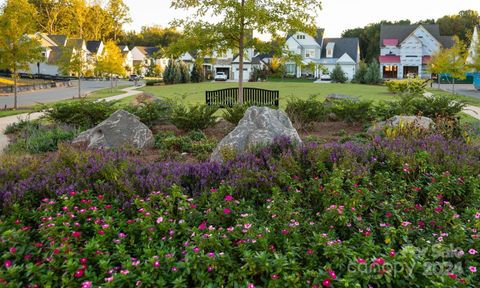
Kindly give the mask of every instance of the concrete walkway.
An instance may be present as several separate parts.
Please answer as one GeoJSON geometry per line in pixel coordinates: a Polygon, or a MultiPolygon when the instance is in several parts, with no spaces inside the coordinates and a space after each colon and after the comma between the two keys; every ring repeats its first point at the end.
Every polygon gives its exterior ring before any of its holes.
{"type": "MultiPolygon", "coordinates": [[[[30,113],[32,114],[26,113],[12,116],[2,117],[0,119],[0,154],[2,154],[4,150],[8,145],[9,141],[8,137],[4,133],[5,129],[10,125],[19,122],[23,120],[33,120],[38,119],[43,116],[44,116],[44,112],[38,112],[36,113],[30,113]]],[[[103,101],[101,100],[110,101],[114,101],[119,100],[142,93],[142,91],[135,90],[144,87],[142,86],[133,86],[121,90],[126,93],[118,95],[100,99],[96,101],[103,101]]]]}

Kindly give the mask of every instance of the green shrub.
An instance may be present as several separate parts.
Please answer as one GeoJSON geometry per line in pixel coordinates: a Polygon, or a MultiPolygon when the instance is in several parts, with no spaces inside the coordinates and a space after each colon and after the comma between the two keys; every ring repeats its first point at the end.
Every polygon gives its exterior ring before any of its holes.
{"type": "Polygon", "coordinates": [[[158,86],[163,84],[165,83],[161,80],[147,80],[146,82],[146,86],[158,86]]]}
{"type": "Polygon", "coordinates": [[[20,135],[7,148],[9,153],[25,153],[36,154],[56,151],[58,148],[58,144],[64,141],[71,141],[78,134],[78,130],[67,127],[55,127],[35,126],[31,126],[22,131],[20,135]]]}
{"type": "Polygon", "coordinates": [[[164,123],[170,120],[172,111],[172,103],[158,99],[155,99],[154,101],[146,103],[142,103],[138,105],[134,106],[129,106],[125,107],[125,110],[139,117],[141,122],[142,122],[151,128],[152,127],[157,124],[164,123]]]}
{"type": "Polygon", "coordinates": [[[388,89],[392,93],[397,94],[401,94],[422,95],[425,91],[426,87],[428,83],[428,80],[417,78],[410,78],[412,79],[396,80],[390,80],[385,83],[388,89]]]}
{"type": "Polygon", "coordinates": [[[163,77],[164,82],[166,85],[177,84],[182,82],[182,71],[179,65],[175,60],[171,59],[170,60],[164,72],[163,77]]]}
{"type": "Polygon", "coordinates": [[[249,104],[235,104],[235,105],[231,107],[227,107],[224,111],[222,118],[234,125],[237,125],[243,117],[246,111],[250,106],[249,104]]]}
{"type": "Polygon", "coordinates": [[[4,132],[6,135],[18,133],[26,129],[34,128],[38,128],[40,124],[39,123],[38,121],[33,121],[22,119],[18,122],[7,125],[4,132]]]}
{"type": "Polygon", "coordinates": [[[375,119],[375,114],[372,103],[371,101],[365,101],[343,100],[335,100],[332,105],[331,110],[340,120],[351,123],[357,122],[358,123],[364,123],[375,119]]]}
{"type": "Polygon", "coordinates": [[[327,116],[327,113],[325,107],[321,101],[315,98],[315,96],[311,96],[306,100],[295,98],[288,100],[287,106],[285,111],[297,129],[309,129],[313,123],[325,120],[327,116]]]}
{"type": "Polygon", "coordinates": [[[362,84],[366,84],[366,80],[365,78],[368,71],[368,67],[366,63],[362,61],[361,61],[359,65],[359,69],[356,71],[354,76],[352,80],[353,83],[362,84]]]}
{"type": "Polygon", "coordinates": [[[333,70],[331,74],[331,81],[334,83],[345,83],[348,79],[343,70],[339,64],[337,64],[333,70]]]}
{"type": "Polygon", "coordinates": [[[204,104],[200,105],[186,106],[183,104],[176,104],[173,110],[172,117],[172,123],[178,128],[185,131],[200,130],[213,126],[216,122],[217,117],[213,115],[218,111],[217,107],[208,106],[204,104]]]}
{"type": "Polygon", "coordinates": [[[180,73],[181,74],[180,83],[189,83],[190,81],[190,71],[188,65],[182,61],[177,65],[179,65],[180,73]]]}
{"type": "Polygon", "coordinates": [[[207,159],[213,151],[217,145],[217,141],[212,139],[208,139],[201,131],[192,131],[186,136],[177,136],[170,134],[157,134],[155,137],[155,147],[161,150],[161,154],[163,154],[168,158],[184,153],[192,154],[193,156],[202,161],[207,159]]]}
{"type": "Polygon", "coordinates": [[[204,73],[202,65],[199,63],[195,63],[190,75],[191,82],[194,83],[199,83],[204,81],[204,73]]]}
{"type": "Polygon", "coordinates": [[[193,141],[201,141],[207,139],[206,135],[201,131],[199,130],[192,130],[194,131],[190,131],[187,136],[193,141]]]}
{"type": "Polygon", "coordinates": [[[380,67],[377,61],[375,60],[373,60],[370,64],[365,75],[365,83],[368,84],[373,85],[378,84],[381,82],[380,67]]]}
{"type": "Polygon", "coordinates": [[[445,118],[452,118],[462,111],[466,105],[464,102],[456,100],[452,98],[444,96],[433,96],[431,97],[417,97],[413,102],[413,107],[415,114],[420,114],[425,117],[434,118],[440,117],[445,118]]]}
{"type": "Polygon", "coordinates": [[[65,124],[84,129],[90,128],[98,124],[109,117],[116,109],[115,102],[99,101],[92,101],[81,99],[83,100],[78,100],[55,104],[48,109],[48,107],[44,107],[47,118],[58,124],[65,124]]]}

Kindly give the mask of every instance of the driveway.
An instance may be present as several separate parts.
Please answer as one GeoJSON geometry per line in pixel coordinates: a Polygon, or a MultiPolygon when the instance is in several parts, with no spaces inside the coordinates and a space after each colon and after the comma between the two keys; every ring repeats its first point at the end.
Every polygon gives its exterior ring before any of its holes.
{"type": "MultiPolygon", "coordinates": [[[[73,87],[67,87],[55,88],[43,90],[21,93],[18,94],[18,106],[33,106],[40,103],[45,103],[58,101],[66,99],[70,99],[78,96],[78,81],[72,81],[73,87]]],[[[110,88],[110,81],[82,81],[81,86],[82,94],[90,93],[101,89],[110,88]]],[[[7,108],[13,107],[14,99],[14,95],[8,96],[0,96],[0,108],[3,109],[7,104],[7,108]]],[[[117,85],[130,85],[133,83],[131,82],[120,80],[117,85]]]]}

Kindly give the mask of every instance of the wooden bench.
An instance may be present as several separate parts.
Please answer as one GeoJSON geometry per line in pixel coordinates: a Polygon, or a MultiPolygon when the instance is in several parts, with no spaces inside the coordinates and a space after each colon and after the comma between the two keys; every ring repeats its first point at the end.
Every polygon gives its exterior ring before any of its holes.
{"type": "MultiPolygon", "coordinates": [[[[244,103],[254,106],[265,106],[279,108],[279,91],[268,90],[256,88],[252,88],[245,87],[243,90],[243,95],[244,103]]],[[[232,107],[238,103],[238,96],[239,88],[229,88],[225,89],[210,91],[206,91],[206,104],[210,106],[215,106],[221,108],[232,107]]]]}

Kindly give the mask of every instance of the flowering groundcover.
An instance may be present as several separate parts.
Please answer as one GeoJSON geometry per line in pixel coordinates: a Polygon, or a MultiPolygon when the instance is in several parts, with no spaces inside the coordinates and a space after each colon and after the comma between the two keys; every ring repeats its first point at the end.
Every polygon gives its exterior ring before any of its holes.
{"type": "Polygon", "coordinates": [[[320,146],[311,142],[297,149],[284,138],[255,153],[241,155],[226,163],[149,163],[133,159],[125,152],[79,150],[64,146],[58,153],[45,158],[5,158],[0,167],[0,286],[19,287],[323,287],[472,287],[480,282],[477,270],[480,266],[478,230],[480,225],[480,149],[457,139],[447,139],[438,134],[418,139],[399,137],[391,139],[376,138],[370,144],[336,143],[320,146]]]}

